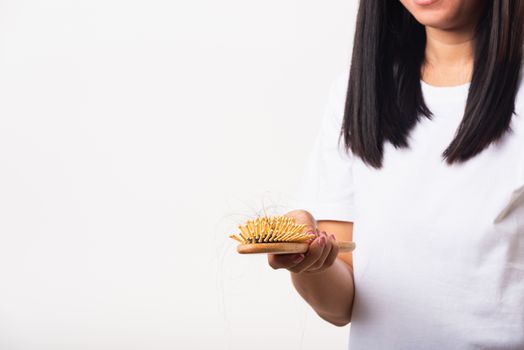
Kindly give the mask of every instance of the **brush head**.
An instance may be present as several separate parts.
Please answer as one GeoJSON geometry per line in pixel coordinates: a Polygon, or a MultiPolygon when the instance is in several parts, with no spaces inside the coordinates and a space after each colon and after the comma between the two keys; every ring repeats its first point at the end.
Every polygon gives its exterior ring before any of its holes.
{"type": "Polygon", "coordinates": [[[311,239],[316,238],[315,234],[308,232],[308,225],[303,224],[299,225],[294,218],[285,216],[266,216],[260,217],[253,220],[248,220],[245,225],[239,225],[240,234],[236,235],[230,235],[229,237],[234,239],[243,244],[281,243],[287,242],[290,243],[304,243],[311,239]]]}
{"type": "MultiPolygon", "coordinates": [[[[312,233],[313,229],[307,225],[301,225],[297,224],[295,218],[284,216],[258,217],[254,220],[248,220],[246,224],[239,226],[240,234],[229,236],[240,243],[237,247],[237,251],[242,254],[259,254],[263,253],[280,254],[305,253],[308,251],[310,242],[318,235],[312,233]]],[[[336,242],[339,252],[350,252],[355,249],[355,243],[350,241],[348,242],[336,242]]]]}

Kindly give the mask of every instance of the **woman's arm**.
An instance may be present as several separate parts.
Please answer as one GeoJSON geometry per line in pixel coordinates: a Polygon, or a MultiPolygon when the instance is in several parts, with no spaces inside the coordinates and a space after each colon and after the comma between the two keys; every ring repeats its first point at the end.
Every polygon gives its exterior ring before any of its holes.
{"type": "Polygon", "coordinates": [[[346,265],[342,260],[338,259],[327,269],[318,273],[308,273],[296,274],[291,272],[292,281],[297,291],[321,318],[337,326],[346,326],[351,320],[351,316],[354,291],[353,278],[351,268],[346,265]]]}
{"type": "Polygon", "coordinates": [[[313,229],[318,228],[319,235],[310,245],[308,252],[303,256],[294,254],[284,255],[269,255],[269,263],[274,268],[287,268],[291,273],[291,278],[294,286],[298,292],[320,317],[336,326],[344,326],[350,322],[354,295],[353,273],[351,253],[338,254],[338,249],[335,243],[335,239],[341,241],[351,241],[353,224],[349,222],[335,221],[319,221],[317,228],[317,223],[311,214],[302,210],[295,210],[285,215],[295,217],[298,223],[309,225],[313,229]]]}

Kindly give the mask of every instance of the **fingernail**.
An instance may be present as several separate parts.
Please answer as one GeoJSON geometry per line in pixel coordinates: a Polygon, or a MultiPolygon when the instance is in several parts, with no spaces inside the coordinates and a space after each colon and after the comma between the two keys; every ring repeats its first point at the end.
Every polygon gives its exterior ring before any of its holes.
{"type": "Polygon", "coordinates": [[[302,261],[304,259],[305,255],[304,254],[300,254],[298,255],[293,259],[293,263],[298,263],[302,261]]]}
{"type": "Polygon", "coordinates": [[[326,242],[326,238],[323,236],[321,237],[320,237],[319,241],[319,245],[322,246],[324,246],[326,242]]]}

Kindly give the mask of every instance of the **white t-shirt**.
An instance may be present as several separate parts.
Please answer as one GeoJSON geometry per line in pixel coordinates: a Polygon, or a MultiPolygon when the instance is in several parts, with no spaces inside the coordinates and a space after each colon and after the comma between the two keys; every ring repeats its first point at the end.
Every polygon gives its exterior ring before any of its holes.
{"type": "Polygon", "coordinates": [[[385,144],[383,169],[378,170],[367,166],[357,157],[343,152],[343,140],[337,143],[344,110],[347,75],[343,74],[333,87],[320,131],[296,194],[294,207],[308,210],[319,220],[353,221],[356,249],[353,254],[354,262],[355,295],[349,342],[349,350],[407,350],[524,349],[524,114],[524,89],[519,89],[511,133],[466,163],[449,166],[442,159],[442,153],[451,141],[463,115],[469,84],[453,87],[433,87],[422,82],[424,98],[433,115],[432,121],[423,117],[410,134],[410,149],[396,149],[389,143],[385,144]]]}

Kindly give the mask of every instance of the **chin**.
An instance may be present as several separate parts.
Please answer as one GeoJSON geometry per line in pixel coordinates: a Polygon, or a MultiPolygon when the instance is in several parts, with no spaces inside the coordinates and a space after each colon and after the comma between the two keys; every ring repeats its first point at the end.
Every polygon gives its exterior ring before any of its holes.
{"type": "Polygon", "coordinates": [[[462,26],[472,17],[471,14],[477,12],[479,1],[477,0],[401,0],[402,3],[407,10],[423,25],[444,30],[448,30],[462,26]]]}
{"type": "Polygon", "coordinates": [[[444,13],[438,13],[436,10],[432,13],[424,11],[419,12],[421,13],[413,14],[417,21],[423,25],[429,27],[435,28],[443,30],[449,30],[454,28],[455,24],[453,20],[450,20],[450,17],[444,13]]]}

